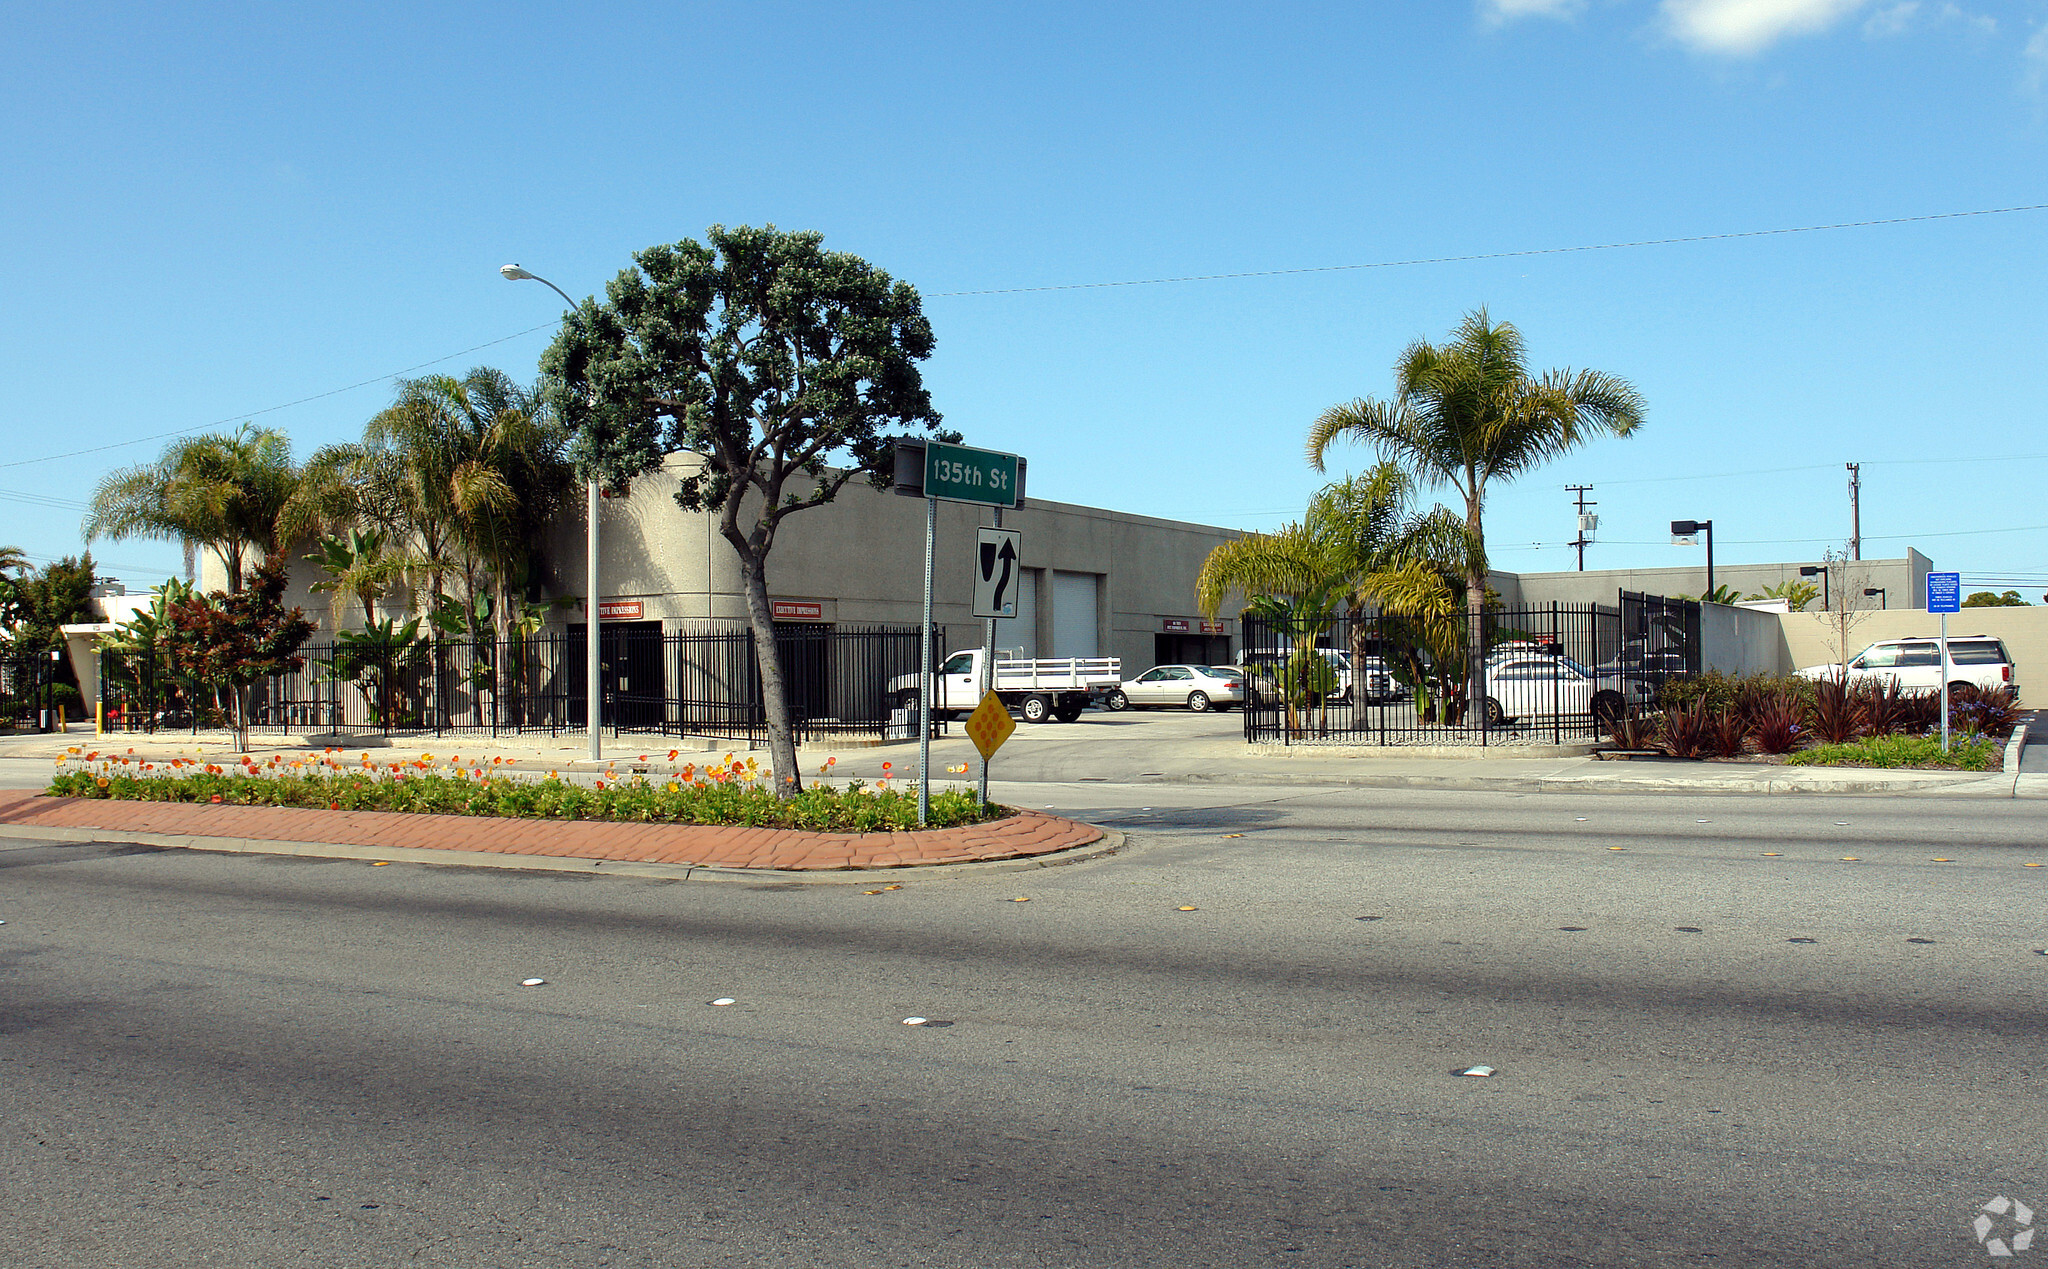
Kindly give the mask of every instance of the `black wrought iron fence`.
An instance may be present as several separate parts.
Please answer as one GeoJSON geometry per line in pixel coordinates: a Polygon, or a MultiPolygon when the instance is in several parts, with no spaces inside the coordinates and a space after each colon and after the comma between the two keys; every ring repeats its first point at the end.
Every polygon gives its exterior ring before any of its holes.
{"type": "MultiPolygon", "coordinates": [[[[305,647],[303,668],[258,682],[252,694],[252,731],[301,735],[581,733],[587,717],[586,641],[581,630],[505,642],[426,640],[395,647],[343,642],[305,647]]],[[[703,735],[738,741],[765,741],[766,723],[758,657],[747,628],[708,624],[657,631],[604,629],[600,648],[602,724],[614,734],[703,735]]],[[[920,637],[915,627],[790,626],[777,630],[778,650],[798,740],[882,732],[889,722],[890,680],[917,673],[920,637]]],[[[151,731],[218,724],[232,701],[185,677],[161,654],[109,650],[101,653],[101,695],[109,729],[151,731]]],[[[944,656],[943,638],[937,638],[934,655],[944,656]]]]}
{"type": "Polygon", "coordinates": [[[1620,606],[1555,604],[1490,610],[1483,619],[1483,697],[1470,701],[1466,621],[1435,622],[1380,613],[1271,622],[1248,614],[1243,620],[1245,685],[1244,731],[1247,741],[1279,744],[1414,745],[1554,744],[1600,738],[1609,720],[1651,709],[1666,677],[1699,671],[1698,604],[1624,593],[1620,606]]]}
{"type": "Polygon", "coordinates": [[[56,711],[62,704],[55,690],[61,685],[66,686],[74,717],[77,713],[75,689],[70,689],[61,675],[61,664],[47,652],[0,656],[0,725],[13,730],[40,730],[51,726],[56,711]]]}

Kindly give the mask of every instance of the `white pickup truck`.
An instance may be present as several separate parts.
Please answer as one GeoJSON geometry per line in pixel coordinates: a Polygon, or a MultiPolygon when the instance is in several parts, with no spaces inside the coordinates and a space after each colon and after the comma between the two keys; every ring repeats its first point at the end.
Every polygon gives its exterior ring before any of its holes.
{"type": "MultiPolygon", "coordinates": [[[[999,650],[995,661],[993,687],[1001,700],[1030,723],[1071,722],[1090,704],[1122,686],[1121,666],[1117,658],[1063,658],[1028,660],[1015,658],[999,650]]],[[[982,650],[973,649],[952,654],[936,671],[932,707],[935,718],[972,711],[982,697],[982,650]]],[[[888,698],[892,707],[915,709],[918,705],[919,675],[898,676],[889,681],[888,698]]]]}

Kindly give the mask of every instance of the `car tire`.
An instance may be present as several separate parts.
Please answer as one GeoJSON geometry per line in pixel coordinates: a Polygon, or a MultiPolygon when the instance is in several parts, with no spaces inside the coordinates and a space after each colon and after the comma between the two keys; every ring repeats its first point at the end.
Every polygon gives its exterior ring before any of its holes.
{"type": "Polygon", "coordinates": [[[1050,696],[1043,694],[1035,694],[1026,697],[1022,703],[1021,713],[1025,721],[1035,724],[1042,724],[1052,721],[1054,714],[1054,702],[1050,696]]]}
{"type": "Polygon", "coordinates": [[[1198,690],[1190,693],[1186,702],[1187,707],[1190,711],[1198,713],[1207,712],[1211,707],[1211,699],[1207,693],[1198,690]]]}
{"type": "Polygon", "coordinates": [[[1607,727],[1621,721],[1626,712],[1626,702],[1620,693],[1609,690],[1597,692],[1593,697],[1591,703],[1591,714],[1597,727],[1607,727]]]}
{"type": "Polygon", "coordinates": [[[1504,724],[1507,720],[1503,707],[1497,699],[1489,696],[1484,700],[1484,713],[1486,725],[1490,727],[1498,727],[1504,724]]]}
{"type": "Polygon", "coordinates": [[[1126,694],[1120,690],[1112,690],[1103,699],[1103,703],[1106,708],[1112,711],[1121,711],[1130,707],[1130,703],[1126,694]]]}
{"type": "Polygon", "coordinates": [[[907,709],[915,713],[919,707],[919,693],[915,690],[909,690],[900,694],[897,700],[897,708],[907,709]]]}
{"type": "Polygon", "coordinates": [[[1948,686],[1949,693],[1952,699],[1965,689],[1974,689],[1976,684],[1965,681],[1952,681],[1948,686]]]}

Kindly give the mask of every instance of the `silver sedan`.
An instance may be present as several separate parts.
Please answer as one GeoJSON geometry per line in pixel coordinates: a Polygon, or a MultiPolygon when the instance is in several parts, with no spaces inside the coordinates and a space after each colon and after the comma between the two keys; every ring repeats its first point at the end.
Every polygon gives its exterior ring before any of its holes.
{"type": "Polygon", "coordinates": [[[1106,696],[1104,703],[1112,710],[1145,707],[1184,707],[1197,713],[1243,703],[1243,675],[1235,668],[1188,664],[1159,666],[1123,683],[1106,696]]]}

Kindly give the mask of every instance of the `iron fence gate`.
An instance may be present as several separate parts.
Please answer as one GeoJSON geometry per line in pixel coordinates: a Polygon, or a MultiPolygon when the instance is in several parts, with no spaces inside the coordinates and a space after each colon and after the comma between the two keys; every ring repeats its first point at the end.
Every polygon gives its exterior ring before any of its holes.
{"type": "MultiPolygon", "coordinates": [[[[54,690],[61,684],[68,684],[60,661],[45,651],[0,657],[0,726],[18,730],[40,730],[52,727],[53,711],[60,707],[54,690]]],[[[75,688],[69,695],[76,700],[75,688]]]]}
{"type": "MultiPolygon", "coordinates": [[[[578,631],[503,642],[424,640],[392,648],[359,641],[307,646],[302,669],[259,681],[252,690],[252,731],[312,735],[581,733],[587,716],[586,638],[578,631]]],[[[748,628],[707,624],[659,630],[601,630],[602,724],[614,734],[699,735],[756,742],[767,739],[758,655],[748,628]]],[[[797,740],[882,733],[888,722],[889,680],[917,673],[920,640],[917,627],[778,626],[777,643],[797,740]]],[[[101,701],[109,730],[148,731],[226,725],[234,707],[228,694],[185,675],[162,653],[107,650],[101,653],[101,701]]],[[[943,633],[935,631],[934,656],[944,657],[943,633]]]]}
{"type": "Polygon", "coordinates": [[[1444,745],[1556,744],[1601,738],[1609,720],[1654,709],[1658,691],[1667,678],[1700,670],[1697,603],[1624,593],[1618,606],[1560,604],[1488,610],[1482,621],[1484,694],[1477,708],[1468,705],[1467,624],[1463,617],[1439,622],[1370,612],[1277,622],[1244,615],[1245,739],[1259,744],[1444,745]]]}

